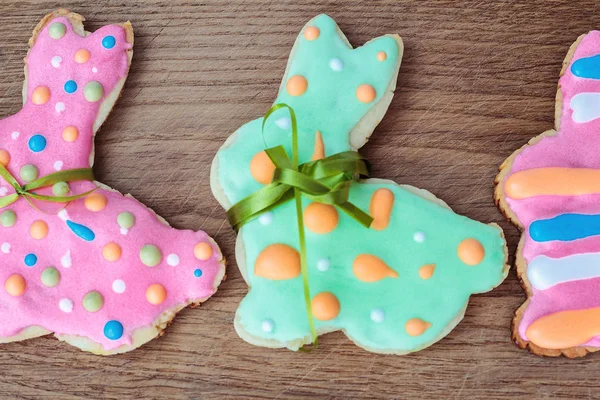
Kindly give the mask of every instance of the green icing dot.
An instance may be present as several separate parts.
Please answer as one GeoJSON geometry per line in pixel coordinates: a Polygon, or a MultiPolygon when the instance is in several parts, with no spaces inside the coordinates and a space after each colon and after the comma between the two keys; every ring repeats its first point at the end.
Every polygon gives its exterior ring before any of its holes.
{"type": "Polygon", "coordinates": [[[123,212],[118,215],[117,220],[118,223],[121,228],[129,229],[134,226],[135,222],[135,217],[132,213],[128,212],[123,212]]]}
{"type": "Polygon", "coordinates": [[[49,36],[53,39],[61,39],[66,33],[66,26],[62,23],[57,22],[50,25],[49,30],[49,36]]]}
{"type": "Polygon", "coordinates": [[[52,191],[55,196],[65,196],[69,193],[70,189],[68,183],[64,182],[56,182],[52,187],[52,191]]]}
{"type": "Polygon", "coordinates": [[[23,166],[20,170],[20,178],[26,182],[31,182],[37,179],[38,177],[38,169],[36,166],[29,164],[23,166]]]}
{"type": "Polygon", "coordinates": [[[84,96],[87,101],[92,102],[97,102],[102,98],[103,94],[103,87],[99,82],[95,81],[90,81],[85,85],[84,90],[84,96]]]}
{"type": "Polygon", "coordinates": [[[0,215],[0,225],[1,225],[6,228],[9,228],[15,225],[17,220],[17,217],[14,211],[10,210],[5,210],[7,211],[3,211],[0,215]]]}
{"type": "Polygon", "coordinates": [[[60,281],[60,274],[58,270],[54,267],[46,267],[42,272],[41,276],[41,280],[44,285],[48,287],[53,287],[57,285],[60,281]]]}
{"type": "Polygon", "coordinates": [[[95,291],[90,291],[83,297],[82,304],[84,309],[89,312],[96,312],[102,308],[104,302],[103,297],[99,292],[95,291]]]}
{"type": "Polygon", "coordinates": [[[160,250],[156,246],[147,244],[142,247],[140,253],[140,258],[143,264],[149,267],[154,267],[158,265],[162,260],[162,254],[160,250]]]}

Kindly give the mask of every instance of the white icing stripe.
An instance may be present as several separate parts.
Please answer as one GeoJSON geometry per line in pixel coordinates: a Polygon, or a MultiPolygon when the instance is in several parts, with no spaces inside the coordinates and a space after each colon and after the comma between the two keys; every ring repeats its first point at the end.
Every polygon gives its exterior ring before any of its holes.
{"type": "Polygon", "coordinates": [[[572,97],[570,104],[571,109],[573,109],[573,120],[578,123],[583,123],[591,121],[600,117],[600,93],[580,93],[572,97]]]}
{"type": "Polygon", "coordinates": [[[600,277],[600,253],[583,253],[555,259],[542,255],[534,258],[529,264],[527,270],[527,276],[529,281],[533,287],[540,290],[544,290],[561,283],[578,280],[600,277]]]}

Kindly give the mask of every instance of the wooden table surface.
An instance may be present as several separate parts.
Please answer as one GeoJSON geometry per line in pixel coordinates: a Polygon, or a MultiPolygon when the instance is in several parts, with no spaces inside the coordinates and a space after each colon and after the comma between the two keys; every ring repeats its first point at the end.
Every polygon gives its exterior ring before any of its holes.
{"type": "Polygon", "coordinates": [[[578,398],[599,396],[600,353],[576,360],[539,358],[517,348],[510,339],[510,320],[524,297],[513,270],[499,289],[472,298],[463,322],[441,341],[426,350],[406,356],[374,355],[356,347],[340,332],[321,337],[319,349],[310,353],[255,348],[237,337],[232,322],[236,307],[248,289],[234,262],[235,235],[209,189],[210,163],[221,143],[242,124],[264,114],[275,97],[291,46],[304,23],[323,11],[335,19],[355,46],[384,33],[398,33],[404,38],[405,52],[394,101],[363,153],[374,163],[374,176],[425,188],[445,200],[455,211],[481,221],[501,223],[513,255],[519,232],[500,215],[492,200],[493,179],[501,161],[535,135],[552,127],[557,78],[567,49],[579,35],[600,26],[599,1],[406,1],[201,1],[174,0],[141,2],[108,0],[64,2],[3,0],[0,4],[0,115],[7,116],[20,108],[23,62],[31,31],[43,15],[62,6],[86,16],[89,31],[109,23],[132,21],[136,35],[133,65],[122,97],[97,137],[96,174],[101,181],[123,192],[128,192],[166,218],[176,228],[203,229],[216,239],[229,259],[228,277],[214,296],[200,308],[183,310],[163,337],[129,353],[105,358],[84,353],[49,336],[0,346],[0,397],[7,398],[97,398],[339,398],[578,398]]]}

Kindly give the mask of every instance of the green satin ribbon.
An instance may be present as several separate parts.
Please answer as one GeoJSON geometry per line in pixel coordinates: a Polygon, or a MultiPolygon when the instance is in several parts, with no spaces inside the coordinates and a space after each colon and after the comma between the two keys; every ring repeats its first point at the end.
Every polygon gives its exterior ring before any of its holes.
{"type": "Polygon", "coordinates": [[[15,189],[15,193],[0,198],[0,209],[8,206],[17,201],[19,197],[23,197],[29,204],[36,208],[31,199],[48,202],[61,203],[67,203],[86,196],[96,190],[97,188],[81,194],[70,196],[56,196],[40,195],[31,191],[38,189],[51,186],[59,182],[90,181],[94,180],[93,172],[91,168],[85,168],[68,170],[56,172],[35,180],[22,186],[19,183],[1,163],[0,165],[0,176],[15,189]]]}
{"type": "Polygon", "coordinates": [[[313,201],[336,206],[368,229],[373,221],[372,217],[348,201],[351,183],[360,177],[368,177],[370,173],[370,163],[356,152],[348,151],[332,155],[323,159],[312,161],[299,165],[298,136],[297,122],[294,110],[286,104],[275,104],[265,115],[262,124],[263,141],[266,121],[277,110],[285,108],[290,112],[292,136],[292,159],[290,160],[283,146],[268,148],[265,141],[266,153],[276,167],[271,183],[232,206],[227,212],[228,219],[233,228],[237,231],[251,219],[290,200],[295,199],[297,219],[304,296],[312,341],[317,346],[317,336],[313,317],[308,277],[306,245],[301,197],[305,196],[313,201]]]}

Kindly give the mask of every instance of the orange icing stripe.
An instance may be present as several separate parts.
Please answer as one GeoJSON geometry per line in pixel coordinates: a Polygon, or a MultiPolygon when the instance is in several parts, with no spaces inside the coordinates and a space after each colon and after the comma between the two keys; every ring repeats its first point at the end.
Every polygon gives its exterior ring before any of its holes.
{"type": "Polygon", "coordinates": [[[373,219],[373,221],[370,227],[376,230],[384,230],[389,224],[394,202],[394,194],[388,189],[382,188],[375,191],[372,196],[369,209],[370,214],[373,219]]]}
{"type": "Polygon", "coordinates": [[[550,167],[548,168],[537,168],[517,172],[513,174],[506,179],[504,188],[506,193],[510,198],[517,199],[523,199],[535,196],[548,195],[573,196],[600,193],[600,169],[550,167]]]}
{"type": "Polygon", "coordinates": [[[325,153],[324,144],[322,139],[322,135],[320,131],[316,131],[315,139],[314,152],[312,158],[312,160],[317,160],[325,158],[325,153]]]}
{"type": "Polygon", "coordinates": [[[531,342],[539,346],[550,349],[564,349],[582,345],[590,340],[595,336],[600,335],[600,307],[581,310],[573,310],[558,312],[544,316],[534,321],[526,330],[526,335],[531,342]]]}

